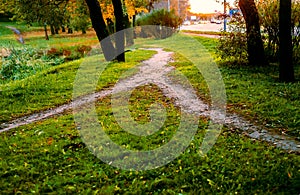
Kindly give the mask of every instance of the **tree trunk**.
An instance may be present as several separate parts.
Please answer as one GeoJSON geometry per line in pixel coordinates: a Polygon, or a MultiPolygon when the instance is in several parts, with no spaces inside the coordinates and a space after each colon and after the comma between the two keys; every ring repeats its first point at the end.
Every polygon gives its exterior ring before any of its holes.
{"type": "Polygon", "coordinates": [[[136,31],[135,33],[136,19],[136,14],[137,14],[136,12],[134,16],[133,14],[132,22],[133,32],[133,37],[134,39],[137,38],[136,31]]]}
{"type": "Polygon", "coordinates": [[[136,24],[136,15],[137,13],[135,11],[135,15],[132,16],[132,27],[135,27],[136,26],[135,22],[136,24]]]}
{"type": "Polygon", "coordinates": [[[62,28],[62,32],[65,33],[66,32],[65,27],[63,24],[61,27],[62,28]]]}
{"type": "Polygon", "coordinates": [[[127,14],[126,16],[124,16],[128,18],[125,18],[125,21],[129,23],[126,24],[126,29],[125,33],[126,37],[126,47],[132,46],[134,43],[134,28],[132,28],[131,23],[129,21],[127,14]]]}
{"type": "Polygon", "coordinates": [[[116,44],[116,48],[117,54],[118,54],[116,58],[118,62],[125,62],[125,51],[124,53],[125,47],[125,42],[124,31],[123,31],[125,28],[124,16],[123,11],[122,4],[121,0],[112,0],[113,5],[114,9],[115,20],[116,30],[116,34],[115,38],[116,44]]]}
{"type": "Polygon", "coordinates": [[[53,25],[50,25],[50,27],[51,35],[55,35],[55,30],[53,25]]]}
{"type": "Polygon", "coordinates": [[[55,27],[55,33],[58,34],[59,34],[59,28],[55,27]]]}
{"type": "MultiPolygon", "coordinates": [[[[126,40],[126,47],[132,46],[134,43],[134,28],[131,28],[135,26],[130,22],[129,14],[128,16],[127,12],[124,16],[124,22],[126,30],[125,32],[126,40]]],[[[136,17],[137,16],[133,15],[133,23],[134,21],[136,17]]],[[[126,3],[125,0],[123,0],[124,5],[126,3]]],[[[136,10],[135,13],[136,15],[136,10]]]]}
{"type": "Polygon", "coordinates": [[[257,9],[254,0],[240,0],[239,3],[242,13],[246,23],[247,37],[247,48],[249,64],[251,65],[260,66],[267,65],[266,60],[264,52],[263,42],[261,36],[260,30],[259,17],[257,9]]]}
{"type": "Polygon", "coordinates": [[[44,23],[44,27],[45,37],[46,40],[49,40],[49,38],[47,30],[47,25],[48,24],[44,23]]]}
{"type": "Polygon", "coordinates": [[[107,18],[106,21],[107,27],[106,27],[108,31],[108,35],[109,33],[110,35],[115,33],[115,25],[113,21],[109,18],[107,18]]]}
{"type": "Polygon", "coordinates": [[[66,33],[71,34],[73,33],[73,29],[72,28],[68,26],[68,32],[66,33]]]}
{"type": "Polygon", "coordinates": [[[103,17],[100,5],[98,1],[99,0],[85,0],[89,9],[91,21],[92,21],[92,24],[95,31],[98,39],[101,45],[102,51],[103,49],[104,56],[107,61],[110,61],[114,59],[115,57],[115,49],[110,38],[109,39],[109,34],[104,20],[103,17]]]}
{"type": "Polygon", "coordinates": [[[294,73],[292,58],[292,38],[291,34],[292,30],[291,19],[291,0],[280,0],[279,19],[279,68],[280,74],[279,76],[281,81],[288,82],[292,82],[295,80],[294,73]]]}

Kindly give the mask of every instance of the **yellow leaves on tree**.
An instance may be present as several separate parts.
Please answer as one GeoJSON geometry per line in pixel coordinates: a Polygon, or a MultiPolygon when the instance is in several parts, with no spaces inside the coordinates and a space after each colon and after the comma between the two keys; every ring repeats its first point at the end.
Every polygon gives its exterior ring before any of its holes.
{"type": "Polygon", "coordinates": [[[143,12],[145,13],[149,12],[148,11],[145,6],[146,5],[139,5],[135,0],[129,1],[131,0],[126,0],[125,3],[127,13],[130,19],[133,16],[143,12]]]}
{"type": "MultiPolygon", "coordinates": [[[[136,15],[143,12],[146,13],[149,11],[146,8],[146,4],[144,5],[135,0],[124,0],[125,5],[124,10],[128,15],[131,20],[132,16],[136,15]]],[[[109,0],[99,0],[100,5],[103,13],[103,17],[106,22],[107,22],[108,19],[114,21],[114,9],[111,1],[109,0]]]]}
{"type": "Polygon", "coordinates": [[[104,20],[107,22],[108,18],[109,19],[113,21],[114,21],[114,9],[111,1],[103,0],[98,1],[100,2],[100,5],[101,7],[104,20]]]}

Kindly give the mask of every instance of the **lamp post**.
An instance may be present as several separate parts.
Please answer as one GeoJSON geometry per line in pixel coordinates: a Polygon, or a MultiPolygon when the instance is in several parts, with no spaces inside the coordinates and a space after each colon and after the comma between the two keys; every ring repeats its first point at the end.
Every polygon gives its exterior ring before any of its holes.
{"type": "Polygon", "coordinates": [[[180,18],[180,0],[178,0],[178,14],[180,18]]]}
{"type": "Polygon", "coordinates": [[[178,0],[178,14],[180,17],[181,11],[184,15],[184,11],[183,13],[180,7],[180,5],[183,5],[184,6],[184,10],[185,8],[186,10],[187,2],[186,0],[178,0]],[[182,4],[183,3],[185,4],[182,4]]]}
{"type": "Polygon", "coordinates": [[[226,16],[227,15],[226,12],[226,0],[224,0],[224,32],[226,32],[226,25],[227,21],[226,16]]]}

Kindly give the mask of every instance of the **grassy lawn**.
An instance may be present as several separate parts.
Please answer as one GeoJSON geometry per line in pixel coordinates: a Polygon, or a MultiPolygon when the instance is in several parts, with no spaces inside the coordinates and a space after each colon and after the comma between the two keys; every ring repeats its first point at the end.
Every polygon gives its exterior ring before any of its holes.
{"type": "MultiPolygon", "coordinates": [[[[227,103],[227,111],[238,113],[247,119],[272,131],[280,133],[287,133],[294,136],[300,140],[300,111],[299,107],[300,103],[300,65],[295,65],[295,74],[297,82],[288,84],[279,82],[279,73],[278,66],[274,65],[259,68],[247,67],[236,67],[233,65],[223,65],[219,58],[217,57],[215,48],[219,40],[208,38],[195,36],[193,39],[199,41],[203,48],[200,48],[199,51],[210,52],[212,58],[219,64],[219,69],[222,75],[226,87],[227,103]]],[[[209,102],[210,98],[209,90],[203,77],[200,73],[198,68],[182,55],[195,50],[195,45],[188,46],[180,44],[176,44],[176,41],[185,41],[184,35],[176,40],[166,40],[151,42],[148,44],[159,45],[174,51],[179,49],[182,53],[176,55],[176,62],[171,64],[185,75],[197,90],[198,95],[209,102]]]]}
{"type": "MultiPolygon", "coordinates": [[[[114,168],[102,162],[91,153],[82,141],[74,124],[73,114],[66,115],[18,128],[0,135],[2,140],[0,149],[1,157],[0,165],[2,182],[0,188],[3,193],[80,193],[84,194],[89,193],[124,193],[135,194],[139,193],[168,194],[177,194],[181,193],[202,194],[212,193],[271,194],[276,193],[295,194],[299,192],[300,175],[299,170],[300,157],[296,154],[290,154],[263,143],[249,139],[225,128],[212,150],[204,157],[199,156],[198,150],[202,140],[204,130],[208,122],[204,120],[199,123],[199,129],[194,139],[185,152],[169,164],[160,168],[148,171],[126,171],[114,168]]],[[[169,100],[165,104],[168,109],[168,118],[165,124],[166,128],[158,132],[149,139],[126,135],[118,126],[112,114],[109,96],[96,103],[100,121],[103,125],[106,132],[115,142],[126,148],[143,150],[163,144],[163,140],[167,141],[176,129],[176,118],[179,113],[169,100]]],[[[152,102],[144,102],[149,98],[161,98],[161,94],[158,90],[144,86],[133,92],[132,99],[142,98],[144,104],[135,101],[132,106],[144,106],[152,102]]],[[[142,118],[147,117],[147,113],[134,109],[133,116],[142,118]]]]}
{"type": "MultiPolygon", "coordinates": [[[[295,75],[298,80],[297,82],[289,84],[279,82],[279,71],[277,65],[271,65],[267,67],[256,68],[250,67],[235,67],[231,65],[231,67],[225,66],[220,66],[220,69],[226,88],[228,111],[238,113],[254,123],[262,125],[266,128],[274,131],[287,133],[296,137],[300,140],[300,111],[299,107],[300,103],[300,65],[295,65],[295,75]]],[[[191,64],[183,60],[178,65],[174,64],[178,69],[183,71],[195,86],[202,86],[203,80],[197,76],[197,69],[193,68],[191,64]]],[[[212,52],[216,52],[213,48],[217,44],[216,40],[198,37],[194,37],[212,52]]],[[[215,53],[211,55],[217,60],[215,53]]]]}
{"type": "MultiPolygon", "coordinates": [[[[14,118],[33,113],[37,111],[46,109],[60,105],[71,101],[73,90],[73,84],[76,74],[78,68],[82,62],[82,60],[75,60],[77,61],[70,62],[57,66],[52,67],[44,71],[38,73],[23,80],[11,82],[6,84],[0,85],[0,91],[2,99],[0,103],[1,110],[0,111],[0,123],[6,122],[14,118]]],[[[98,90],[109,87],[116,83],[122,73],[140,63],[140,62],[149,58],[153,55],[154,51],[146,51],[139,50],[127,53],[127,62],[122,64],[114,63],[110,63],[106,68],[102,76],[99,80],[98,86],[98,90]]],[[[89,60],[94,63],[98,63],[96,59],[103,60],[103,56],[96,55],[89,58],[89,60]]]]}
{"type": "MultiPolygon", "coordinates": [[[[300,159],[299,154],[289,153],[263,142],[253,140],[225,127],[213,148],[203,157],[198,154],[209,120],[201,118],[196,135],[186,150],[173,161],[162,167],[147,171],[127,171],[115,168],[103,162],[92,154],[81,138],[74,121],[73,113],[64,113],[64,115],[20,127],[0,134],[0,191],[5,194],[13,193],[90,194],[222,194],[299,194],[300,188],[300,159]]],[[[300,138],[299,125],[300,121],[299,104],[300,90],[299,83],[285,84],[277,82],[277,67],[273,66],[265,68],[254,69],[245,67],[233,68],[226,66],[220,66],[226,89],[228,104],[228,111],[238,113],[252,121],[262,125],[276,132],[286,132],[300,138]]],[[[0,92],[1,98],[0,123],[25,115],[66,103],[71,100],[75,75],[83,59],[51,67],[19,81],[13,81],[0,85],[0,92]]],[[[148,109],[153,102],[159,102],[166,107],[167,117],[164,127],[149,137],[137,137],[126,132],[117,124],[112,111],[110,97],[106,97],[96,102],[97,116],[105,131],[113,141],[126,149],[139,150],[153,149],[163,145],[170,140],[175,133],[179,123],[181,112],[170,99],[164,97],[160,89],[154,85],[146,85],[135,89],[131,95],[129,108],[134,119],[142,124],[149,121],[149,114],[148,109]]],[[[196,90],[199,96],[210,102],[209,90],[204,79],[196,67],[182,55],[195,49],[192,44],[184,47],[171,40],[136,40],[136,47],[160,46],[170,50],[182,49],[182,53],[175,56],[176,61],[171,63],[187,77],[196,90]]],[[[98,82],[97,90],[108,88],[114,85],[122,74],[127,70],[136,66],[142,61],[151,57],[155,52],[147,50],[137,50],[126,53],[127,63],[109,63],[98,82]]],[[[54,36],[49,44],[59,48],[80,43],[84,44],[88,38],[81,36],[68,37],[54,36]]],[[[215,49],[216,39],[196,38],[204,47],[200,51],[207,49],[216,60],[215,49]]],[[[41,48],[45,44],[41,37],[32,39],[27,43],[33,47],[41,48]]],[[[84,59],[91,63],[103,60],[103,55],[94,55],[84,59]]],[[[300,76],[299,66],[296,66],[296,77],[300,76]]],[[[7,36],[14,40],[13,35],[7,32],[7,36]]]]}
{"type": "Polygon", "coordinates": [[[73,46],[82,45],[87,45],[91,46],[95,45],[99,45],[99,42],[93,31],[87,31],[89,32],[85,35],[80,34],[82,33],[66,34],[65,34],[50,36],[48,41],[40,37],[44,36],[42,32],[37,32],[35,36],[35,34],[29,34],[25,36],[25,40],[26,44],[35,47],[40,48],[44,48],[48,49],[53,48],[68,48],[73,46]]]}
{"type": "Polygon", "coordinates": [[[222,35],[223,32],[208,31],[204,31],[192,30],[183,30],[181,31],[185,33],[200,34],[215,35],[222,35]]]}
{"type": "Polygon", "coordinates": [[[0,22],[0,47],[9,47],[13,46],[16,47],[20,47],[20,44],[16,40],[17,36],[14,36],[14,33],[7,27],[9,26],[14,27],[21,31],[23,38],[24,36],[25,45],[34,47],[40,49],[44,49],[57,48],[62,49],[80,45],[95,45],[99,43],[95,34],[92,30],[88,31],[86,35],[82,35],[81,33],[77,32],[70,34],[62,33],[58,35],[50,35],[49,31],[49,41],[45,40],[44,35],[43,27],[35,26],[27,26],[23,24],[18,24],[14,22],[0,22]]]}
{"type": "Polygon", "coordinates": [[[42,27],[36,26],[28,26],[24,24],[20,24],[13,22],[0,22],[0,48],[6,46],[15,45],[13,46],[18,46],[19,44],[16,40],[17,37],[15,36],[11,29],[7,28],[8,27],[14,27],[21,31],[21,32],[24,36],[24,33],[31,33],[42,30],[42,27]]]}

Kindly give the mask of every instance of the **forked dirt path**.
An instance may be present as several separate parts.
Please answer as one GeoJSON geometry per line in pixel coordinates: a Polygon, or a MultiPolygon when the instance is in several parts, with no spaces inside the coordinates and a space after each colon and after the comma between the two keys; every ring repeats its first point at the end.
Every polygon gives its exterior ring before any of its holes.
{"type": "MultiPolygon", "coordinates": [[[[84,106],[86,104],[92,103],[98,99],[105,97],[114,93],[131,90],[138,86],[153,83],[160,87],[165,96],[173,99],[176,105],[181,107],[182,111],[194,114],[198,116],[210,117],[211,112],[208,105],[206,104],[198,98],[191,87],[185,86],[182,85],[173,81],[170,75],[171,71],[175,71],[174,67],[167,65],[172,59],[173,52],[164,52],[162,48],[154,48],[150,49],[158,52],[150,59],[145,61],[140,65],[139,70],[136,74],[127,78],[120,80],[113,88],[93,93],[72,101],[71,103],[65,104],[56,108],[34,114],[20,118],[14,120],[0,125],[0,133],[16,128],[20,126],[32,123],[51,117],[62,114],[67,111],[84,106]]],[[[250,122],[235,114],[227,114],[224,123],[228,127],[242,130],[243,134],[254,139],[266,141],[278,147],[289,151],[300,152],[300,143],[293,138],[286,135],[279,135],[268,131],[258,126],[251,124],[250,122]]]]}

